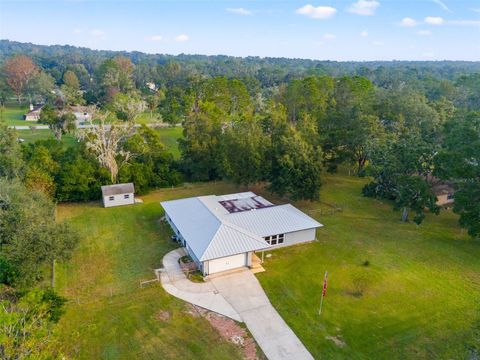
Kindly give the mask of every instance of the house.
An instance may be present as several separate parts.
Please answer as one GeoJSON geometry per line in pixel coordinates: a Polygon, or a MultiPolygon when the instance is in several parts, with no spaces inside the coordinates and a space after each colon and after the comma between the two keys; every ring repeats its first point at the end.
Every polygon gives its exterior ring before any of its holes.
{"type": "Polygon", "coordinates": [[[85,123],[85,122],[90,120],[90,115],[88,107],[84,106],[73,106],[72,105],[71,110],[74,115],[76,119],[77,125],[79,125],[85,123]]]}
{"type": "Polygon", "coordinates": [[[449,184],[445,183],[438,183],[432,187],[433,192],[437,199],[436,205],[441,206],[448,206],[453,205],[454,201],[454,195],[455,191],[453,187],[449,184]]]}
{"type": "Polygon", "coordinates": [[[135,201],[134,196],[134,183],[125,183],[123,184],[118,184],[103,186],[101,187],[102,193],[103,203],[105,208],[110,207],[125,205],[134,204],[135,201]]]}
{"type": "Polygon", "coordinates": [[[312,241],[316,239],[316,229],[323,226],[315,220],[291,205],[275,205],[264,198],[251,192],[242,193],[219,196],[214,195],[195,197],[163,202],[161,204],[165,211],[165,218],[172,228],[181,243],[202,272],[204,276],[232,269],[251,266],[253,252],[276,248],[312,241]]]}
{"type": "Polygon", "coordinates": [[[28,121],[32,121],[36,122],[37,121],[40,119],[40,114],[43,107],[43,105],[33,106],[31,103],[30,106],[29,112],[27,112],[24,116],[24,120],[28,121]]]}

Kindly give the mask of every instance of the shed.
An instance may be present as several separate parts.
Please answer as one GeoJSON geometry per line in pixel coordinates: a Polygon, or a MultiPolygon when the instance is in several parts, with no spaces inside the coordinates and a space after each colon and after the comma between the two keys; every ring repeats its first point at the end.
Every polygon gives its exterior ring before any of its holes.
{"type": "Polygon", "coordinates": [[[118,184],[101,186],[103,202],[105,208],[110,207],[125,205],[134,204],[135,201],[134,196],[134,183],[126,183],[122,184],[118,184]]]}

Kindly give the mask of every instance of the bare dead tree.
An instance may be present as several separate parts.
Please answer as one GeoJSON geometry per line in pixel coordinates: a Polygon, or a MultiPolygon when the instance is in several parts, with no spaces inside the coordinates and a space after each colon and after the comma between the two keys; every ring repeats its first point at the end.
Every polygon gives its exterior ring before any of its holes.
{"type": "Polygon", "coordinates": [[[85,142],[87,148],[91,153],[95,155],[101,166],[107,169],[110,173],[112,183],[117,183],[119,168],[133,157],[132,153],[122,148],[122,143],[134,134],[134,124],[130,122],[118,123],[105,123],[109,113],[103,113],[93,110],[89,126],[87,128],[78,130],[77,137],[85,142]],[[99,124],[94,124],[93,119],[99,120],[99,124]]]}

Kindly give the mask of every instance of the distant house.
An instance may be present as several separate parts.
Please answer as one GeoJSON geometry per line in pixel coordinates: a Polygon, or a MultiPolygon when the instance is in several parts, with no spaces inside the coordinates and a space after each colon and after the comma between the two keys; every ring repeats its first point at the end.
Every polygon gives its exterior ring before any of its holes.
{"type": "Polygon", "coordinates": [[[219,196],[211,195],[160,202],[165,211],[165,217],[183,246],[202,272],[204,276],[228,270],[252,266],[252,257],[254,252],[316,240],[316,229],[324,226],[290,204],[280,205],[275,205],[264,198],[251,192],[219,196]]]}
{"type": "Polygon", "coordinates": [[[29,112],[27,112],[24,116],[24,120],[29,121],[38,121],[40,118],[40,114],[43,107],[43,105],[41,105],[33,106],[31,103],[30,106],[29,112]]]}
{"type": "Polygon", "coordinates": [[[76,119],[77,125],[80,124],[85,123],[85,122],[90,120],[91,116],[91,115],[88,110],[89,110],[88,107],[82,106],[74,106],[70,108],[72,109],[71,110],[74,115],[76,119]]]}
{"type": "Polygon", "coordinates": [[[126,183],[122,184],[118,184],[101,186],[103,202],[105,208],[124,205],[134,204],[135,201],[134,196],[134,183],[126,183]]]}
{"type": "Polygon", "coordinates": [[[439,206],[448,206],[453,205],[454,201],[455,203],[454,196],[455,191],[454,189],[450,184],[446,183],[436,183],[432,188],[434,194],[437,198],[437,200],[436,204],[439,206]]]}

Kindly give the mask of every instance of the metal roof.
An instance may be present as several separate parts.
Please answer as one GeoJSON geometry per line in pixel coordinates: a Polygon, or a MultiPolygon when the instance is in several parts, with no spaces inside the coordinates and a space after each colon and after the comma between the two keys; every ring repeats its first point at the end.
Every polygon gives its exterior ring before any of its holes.
{"type": "Polygon", "coordinates": [[[267,236],[315,228],[324,226],[290,204],[285,204],[247,211],[229,214],[227,217],[229,223],[233,224],[252,232],[262,237],[267,236]]]}
{"type": "Polygon", "coordinates": [[[122,184],[107,185],[101,187],[103,197],[104,196],[108,196],[121,194],[125,194],[134,193],[134,184],[132,183],[124,183],[122,184]]]}
{"type": "Polygon", "coordinates": [[[289,204],[262,208],[231,213],[222,206],[219,201],[235,199],[235,195],[245,195],[244,198],[257,196],[251,192],[219,196],[212,195],[161,202],[162,207],[185,239],[195,255],[201,261],[233,255],[245,252],[262,250],[271,247],[262,237],[266,236],[291,232],[324,226],[289,204]]]}

